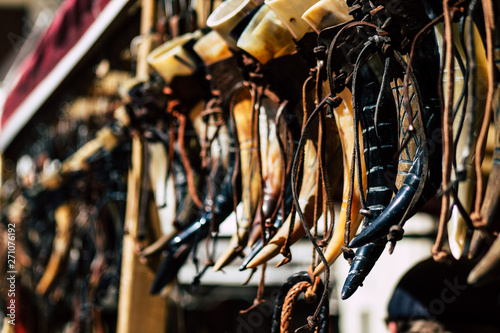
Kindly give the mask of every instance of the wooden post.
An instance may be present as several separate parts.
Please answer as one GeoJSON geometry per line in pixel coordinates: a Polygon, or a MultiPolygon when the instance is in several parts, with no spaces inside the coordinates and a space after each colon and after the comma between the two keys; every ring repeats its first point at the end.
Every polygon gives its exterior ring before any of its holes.
{"type": "Polygon", "coordinates": [[[154,277],[154,273],[145,264],[140,262],[137,252],[137,241],[139,202],[141,187],[141,180],[143,172],[142,157],[142,147],[143,143],[138,135],[134,135],[132,147],[132,166],[128,178],[128,184],[127,203],[125,227],[127,231],[124,237],[123,244],[121,277],[117,329],[117,333],[148,332],[165,332],[167,320],[167,300],[159,296],[153,296],[148,293],[154,277]]]}
{"type": "MultiPolygon", "coordinates": [[[[138,134],[132,134],[132,163],[128,178],[128,185],[126,215],[125,227],[127,232],[124,236],[123,242],[122,263],[117,325],[117,333],[154,332],[165,332],[167,321],[167,300],[159,296],[150,296],[149,290],[155,274],[144,263],[140,262],[137,249],[139,245],[137,241],[139,210],[139,199],[141,195],[141,179],[147,171],[142,163],[143,157],[143,142],[138,134]]],[[[137,64],[137,79],[144,81],[148,79],[148,66],[146,60],[151,48],[150,35],[154,22],[154,0],[142,0],[141,34],[143,39],[139,46],[137,64]]],[[[147,222],[159,223],[157,216],[158,212],[149,210],[151,217],[147,222]]],[[[156,226],[152,226],[151,230],[162,230],[156,226]]]]}
{"type": "Polygon", "coordinates": [[[142,39],[138,46],[137,61],[136,78],[139,80],[146,81],[148,78],[148,65],[146,59],[151,50],[152,44],[151,32],[154,25],[155,19],[155,1],[149,0],[142,0],[141,19],[141,33],[142,39]]]}

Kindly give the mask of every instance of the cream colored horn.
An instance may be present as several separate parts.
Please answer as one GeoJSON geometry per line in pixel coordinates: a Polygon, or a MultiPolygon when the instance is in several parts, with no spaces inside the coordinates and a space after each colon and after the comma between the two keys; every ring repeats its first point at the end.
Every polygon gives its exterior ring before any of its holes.
{"type": "Polygon", "coordinates": [[[488,251],[484,256],[471,271],[468,277],[467,282],[472,285],[483,285],[487,283],[498,279],[499,274],[500,270],[500,237],[497,237],[488,251]]]}
{"type": "Polygon", "coordinates": [[[196,67],[196,63],[187,52],[183,48],[184,44],[193,39],[197,39],[202,36],[202,32],[199,30],[193,33],[188,33],[173,39],[163,44],[155,49],[148,55],[147,60],[148,64],[162,77],[167,84],[170,84],[173,78],[177,76],[188,76],[193,74],[196,67]]]}
{"type": "Polygon", "coordinates": [[[38,284],[35,291],[39,295],[44,295],[48,289],[52,285],[69,253],[71,243],[73,219],[72,214],[72,205],[69,203],[65,203],[56,208],[55,212],[56,230],[56,235],[54,239],[52,252],[48,263],[43,275],[38,284]]]}
{"type": "MultiPolygon", "coordinates": [[[[344,243],[345,227],[347,216],[347,209],[349,197],[350,177],[350,171],[352,167],[352,157],[354,146],[354,131],[352,101],[352,96],[349,90],[346,89],[339,95],[343,101],[342,105],[334,109],[335,118],[339,129],[342,146],[344,166],[343,200],[342,199],[341,209],[334,233],[325,250],[325,258],[330,266],[342,253],[341,247],[344,243]]],[[[357,177],[355,177],[351,210],[350,241],[354,236],[362,221],[362,216],[359,212],[360,208],[360,187],[357,177]]],[[[361,158],[361,169],[363,188],[366,186],[366,174],[364,158],[361,158]]],[[[314,271],[314,276],[319,274],[326,268],[321,261],[314,271]]],[[[359,141],[362,142],[361,131],[358,132],[360,136],[359,141]]],[[[359,151],[363,151],[362,145],[359,151]]]]}
{"type": "Polygon", "coordinates": [[[349,14],[347,5],[345,0],[321,0],[310,8],[302,15],[302,19],[306,22],[319,34],[324,29],[328,27],[337,25],[352,20],[352,18],[349,14]]]}
{"type": "MultiPolygon", "coordinates": [[[[448,241],[451,253],[457,260],[461,257],[464,249],[467,235],[467,225],[455,204],[452,208],[451,217],[447,225],[448,233],[448,241]]],[[[472,208],[476,180],[474,164],[474,154],[471,152],[466,161],[466,180],[459,183],[457,195],[459,200],[467,213],[470,213],[472,208]]],[[[475,111],[475,124],[465,121],[458,140],[456,144],[456,151],[459,156],[465,150],[470,130],[470,126],[474,126],[474,140],[471,145],[474,147],[481,125],[485,108],[485,100],[477,97],[475,111]]],[[[484,48],[479,33],[474,24],[474,40],[476,44],[475,52],[477,77],[478,79],[487,77],[487,62],[484,48]]],[[[457,59],[455,59],[454,96],[454,107],[459,103],[460,95],[465,83],[457,59]]],[[[437,24],[435,28],[439,49],[443,48],[444,29],[442,24],[437,24]]],[[[455,117],[455,122],[453,126],[453,134],[455,138],[462,116],[463,106],[460,105],[459,112],[455,117]]],[[[461,60],[465,63],[466,59],[461,43],[455,42],[461,60]]],[[[459,24],[453,24],[454,36],[458,38],[459,34],[459,24]]],[[[443,74],[443,84],[445,85],[448,80],[448,75],[445,71],[443,74]]],[[[454,181],[457,176],[453,174],[451,180],[454,181]]],[[[443,89],[445,94],[447,89],[443,89]]]]}
{"type": "Polygon", "coordinates": [[[295,44],[291,35],[274,13],[268,6],[263,5],[251,20],[239,38],[237,43],[237,47],[245,51],[257,59],[261,64],[265,64],[270,60],[295,52],[295,44]]]}
{"type": "Polygon", "coordinates": [[[253,9],[257,6],[257,3],[252,0],[227,0],[217,7],[212,14],[208,17],[207,26],[211,28],[219,34],[228,44],[233,49],[237,50],[236,40],[230,36],[230,33],[241,20],[253,9]]]}
{"type": "MultiPolygon", "coordinates": [[[[318,165],[317,150],[315,145],[311,139],[308,139],[304,148],[304,170],[309,170],[303,174],[302,186],[299,195],[299,204],[308,223],[313,224],[314,208],[316,199],[317,185],[317,173],[318,165]]],[[[281,249],[286,241],[293,216],[289,215],[272,239],[263,248],[247,266],[247,268],[253,268],[266,262],[279,254],[281,249]]],[[[295,216],[294,226],[290,245],[305,237],[305,232],[298,216],[295,216]]]]}
{"type": "MultiPolygon", "coordinates": [[[[344,242],[345,224],[350,181],[349,178],[354,140],[353,125],[352,97],[349,91],[346,90],[340,94],[343,100],[343,106],[334,109],[335,117],[339,131],[342,148],[344,164],[344,180],[343,201],[341,209],[339,221],[325,252],[326,258],[330,265],[341,253],[340,249],[344,242]]],[[[303,211],[309,226],[313,224],[313,213],[316,189],[316,180],[317,156],[316,149],[311,140],[306,141],[304,161],[309,164],[304,165],[305,170],[315,170],[305,173],[308,177],[304,178],[299,198],[299,203],[303,211]]],[[[269,260],[278,254],[285,243],[291,221],[290,215],[277,233],[263,249],[256,256],[247,266],[247,268],[253,268],[269,260]]],[[[356,180],[353,195],[351,214],[350,239],[354,236],[361,222],[362,217],[359,213],[360,201],[359,187],[356,180]]],[[[299,219],[296,219],[290,244],[292,244],[304,237],[305,233],[299,219]]],[[[363,183],[366,183],[366,174],[364,164],[364,160],[362,158],[362,167],[363,183]]],[[[320,264],[316,269],[315,274],[319,274],[324,269],[324,265],[320,264]]],[[[333,158],[327,158],[330,164],[337,163],[337,159],[333,158]]],[[[325,169],[330,170],[332,169],[329,164],[325,169]]],[[[333,179],[336,175],[330,175],[333,179]]]]}
{"type": "Polygon", "coordinates": [[[199,39],[195,44],[193,48],[196,53],[198,54],[205,64],[205,65],[209,65],[222,60],[229,58],[233,55],[229,48],[227,43],[216,31],[212,31],[207,34],[199,39]]]}
{"type": "Polygon", "coordinates": [[[257,164],[258,160],[257,140],[252,136],[252,103],[250,90],[247,88],[243,88],[238,95],[233,111],[239,144],[241,173],[242,195],[241,201],[243,205],[242,215],[238,216],[238,227],[236,233],[232,237],[226,249],[218,258],[213,268],[214,271],[218,271],[229,263],[239,254],[237,250],[241,250],[245,248],[248,242],[250,228],[251,228],[259,200],[261,190],[257,164]]]}
{"type": "Polygon", "coordinates": [[[265,3],[276,15],[282,23],[290,32],[295,40],[300,40],[307,32],[311,32],[313,31],[310,25],[301,18],[302,14],[308,10],[312,6],[318,2],[318,0],[266,0],[265,3]]]}

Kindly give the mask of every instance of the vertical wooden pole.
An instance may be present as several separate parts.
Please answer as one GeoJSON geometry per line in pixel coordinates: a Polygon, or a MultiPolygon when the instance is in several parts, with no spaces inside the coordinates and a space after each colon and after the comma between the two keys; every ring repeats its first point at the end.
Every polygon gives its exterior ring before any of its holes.
{"type": "Polygon", "coordinates": [[[145,82],[148,78],[148,65],[146,59],[151,50],[152,45],[151,40],[151,35],[152,29],[154,25],[155,19],[155,0],[142,0],[141,19],[141,33],[142,39],[138,47],[137,62],[137,67],[136,78],[145,82]]]}
{"type": "MultiPolygon", "coordinates": [[[[139,199],[141,195],[141,180],[146,171],[142,163],[143,145],[145,144],[138,135],[132,135],[132,163],[128,178],[128,185],[126,215],[125,227],[127,231],[123,240],[122,264],[117,326],[117,333],[154,332],[165,332],[167,321],[167,300],[159,296],[152,296],[148,293],[154,277],[153,272],[144,264],[140,262],[137,252],[137,240],[139,209],[139,199]]],[[[141,34],[143,39],[139,46],[137,64],[137,79],[144,81],[148,79],[148,67],[146,58],[151,48],[150,35],[154,22],[154,0],[142,0],[141,34]]],[[[152,218],[147,222],[152,220],[158,223],[158,219],[152,218]]],[[[154,214],[158,212],[149,212],[154,214]]]]}
{"type": "Polygon", "coordinates": [[[167,319],[167,301],[159,296],[150,296],[149,291],[154,275],[145,264],[140,262],[136,249],[138,245],[136,238],[138,227],[139,200],[141,189],[141,180],[143,172],[142,157],[142,143],[139,136],[134,135],[132,146],[132,166],[128,178],[127,208],[125,225],[127,232],[123,241],[122,264],[117,329],[117,333],[148,332],[165,332],[167,319]]]}

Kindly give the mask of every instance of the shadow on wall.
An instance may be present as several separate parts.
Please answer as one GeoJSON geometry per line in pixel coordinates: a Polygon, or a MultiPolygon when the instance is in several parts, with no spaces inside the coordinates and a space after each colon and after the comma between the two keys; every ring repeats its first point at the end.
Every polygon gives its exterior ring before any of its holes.
{"type": "MultiPolygon", "coordinates": [[[[169,320],[167,333],[254,333],[271,332],[271,328],[274,304],[274,300],[280,287],[266,287],[264,295],[265,301],[244,314],[240,314],[240,310],[245,310],[252,306],[253,300],[257,293],[257,287],[216,287],[202,286],[196,295],[189,293],[190,286],[181,285],[169,305],[169,320]]],[[[291,332],[307,323],[306,318],[313,313],[315,309],[305,302],[302,296],[297,303],[294,312],[293,328],[291,332]]],[[[330,319],[330,332],[338,333],[338,318],[333,315],[330,319]]]]}
{"type": "Polygon", "coordinates": [[[396,287],[388,307],[388,325],[391,333],[406,332],[433,332],[437,333],[444,332],[454,333],[477,332],[487,333],[492,332],[500,332],[500,285],[498,281],[478,287],[467,284],[467,276],[477,262],[465,260],[455,261],[448,263],[437,263],[431,258],[417,264],[405,274],[396,287]]]}

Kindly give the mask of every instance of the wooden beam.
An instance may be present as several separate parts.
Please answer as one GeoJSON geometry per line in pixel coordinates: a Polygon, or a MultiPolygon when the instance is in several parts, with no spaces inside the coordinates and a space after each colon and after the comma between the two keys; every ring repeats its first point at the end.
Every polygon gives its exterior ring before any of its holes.
{"type": "MultiPolygon", "coordinates": [[[[151,265],[145,265],[138,256],[139,248],[155,240],[161,230],[159,225],[158,210],[154,209],[149,209],[147,222],[150,232],[143,244],[139,243],[137,238],[139,223],[139,216],[141,192],[146,189],[141,188],[142,181],[147,172],[143,163],[144,146],[145,142],[138,133],[132,133],[132,150],[131,167],[128,177],[127,206],[126,208],[125,227],[126,232],[123,241],[122,263],[117,326],[117,333],[154,332],[166,332],[168,301],[160,296],[153,296],[148,292],[154,277],[154,272],[150,269],[151,265]]],[[[143,38],[138,51],[136,78],[142,81],[148,80],[148,66],[146,58],[151,49],[151,33],[155,19],[155,0],[142,0],[141,31],[143,38]]],[[[148,196],[149,204],[154,200],[154,196],[148,196]]]]}
{"type": "Polygon", "coordinates": [[[140,262],[137,249],[139,245],[136,236],[138,231],[139,201],[141,190],[141,181],[144,170],[142,163],[143,143],[138,135],[133,135],[132,150],[132,164],[128,179],[128,186],[126,216],[125,224],[126,232],[123,242],[122,263],[117,328],[117,333],[148,332],[165,332],[167,321],[167,300],[159,296],[153,296],[148,293],[154,277],[154,273],[147,266],[140,262]]]}

